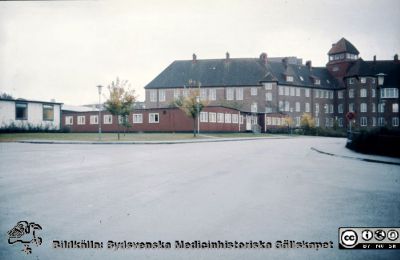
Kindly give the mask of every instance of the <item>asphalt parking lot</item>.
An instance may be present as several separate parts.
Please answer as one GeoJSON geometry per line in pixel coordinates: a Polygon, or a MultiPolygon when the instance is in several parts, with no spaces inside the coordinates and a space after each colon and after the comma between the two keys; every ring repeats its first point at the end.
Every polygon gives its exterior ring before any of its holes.
{"type": "Polygon", "coordinates": [[[368,162],[324,155],[309,148],[316,146],[320,149],[333,148],[339,153],[343,150],[345,139],[325,138],[289,138],[233,142],[149,145],[88,145],[0,143],[0,230],[1,236],[0,259],[28,259],[19,243],[7,244],[8,232],[18,221],[25,220],[39,224],[43,229],[38,231],[44,242],[38,246],[33,245],[30,259],[125,259],[294,259],[383,259],[394,258],[399,255],[398,250],[338,250],[338,228],[345,226],[400,226],[400,166],[368,162]],[[333,241],[333,249],[174,249],[53,249],[53,240],[120,241],[170,241],[174,247],[176,241],[216,241],[274,241],[286,239],[300,241],[333,241]]]}

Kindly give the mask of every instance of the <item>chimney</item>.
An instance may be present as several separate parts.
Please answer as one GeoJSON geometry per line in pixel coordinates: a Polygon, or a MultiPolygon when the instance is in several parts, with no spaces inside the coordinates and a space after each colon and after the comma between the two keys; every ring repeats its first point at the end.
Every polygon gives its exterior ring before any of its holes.
{"type": "Polygon", "coordinates": [[[262,63],[267,64],[268,60],[268,58],[267,54],[263,52],[263,53],[260,54],[260,59],[262,63]]]}
{"type": "Polygon", "coordinates": [[[226,62],[228,62],[230,58],[230,56],[229,52],[226,52],[226,62]]]}
{"type": "Polygon", "coordinates": [[[197,61],[197,57],[195,53],[193,53],[192,58],[192,63],[195,63],[197,61]]]}
{"type": "Polygon", "coordinates": [[[399,61],[398,56],[398,54],[395,54],[394,57],[394,61],[397,62],[399,61]]]}
{"type": "Polygon", "coordinates": [[[373,56],[373,61],[376,62],[376,55],[373,56]]]}
{"type": "Polygon", "coordinates": [[[288,58],[286,57],[282,59],[282,62],[285,68],[285,70],[288,66],[288,58]]]}
{"type": "Polygon", "coordinates": [[[312,62],[313,61],[309,60],[307,62],[306,60],[306,65],[311,72],[312,69],[312,62]]]}

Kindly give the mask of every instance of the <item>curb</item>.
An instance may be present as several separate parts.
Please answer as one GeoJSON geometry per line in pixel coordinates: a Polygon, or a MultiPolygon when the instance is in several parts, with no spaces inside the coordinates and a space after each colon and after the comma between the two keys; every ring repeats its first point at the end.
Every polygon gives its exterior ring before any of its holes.
{"type": "Polygon", "coordinates": [[[322,151],[317,149],[313,147],[310,148],[310,149],[322,154],[329,155],[331,156],[343,158],[356,160],[369,162],[376,163],[380,163],[392,165],[399,165],[400,167],[400,162],[385,161],[381,160],[364,158],[348,156],[335,154],[322,151]]]}
{"type": "Polygon", "coordinates": [[[200,143],[224,142],[243,141],[261,140],[274,139],[285,139],[288,137],[255,137],[253,138],[226,138],[210,139],[188,140],[163,141],[103,141],[105,142],[99,141],[65,141],[43,140],[27,140],[15,141],[18,143],[41,144],[85,144],[102,145],[119,144],[117,145],[138,144],[177,144],[200,143]]]}

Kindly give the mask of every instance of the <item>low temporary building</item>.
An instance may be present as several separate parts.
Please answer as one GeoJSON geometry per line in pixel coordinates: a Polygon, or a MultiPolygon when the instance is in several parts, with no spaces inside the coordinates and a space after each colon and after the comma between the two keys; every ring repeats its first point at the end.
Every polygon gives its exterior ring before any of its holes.
{"type": "Polygon", "coordinates": [[[53,130],[59,130],[61,127],[61,107],[62,103],[29,100],[23,99],[8,99],[0,98],[0,129],[4,129],[10,127],[23,128],[28,129],[32,127],[53,130]]]}

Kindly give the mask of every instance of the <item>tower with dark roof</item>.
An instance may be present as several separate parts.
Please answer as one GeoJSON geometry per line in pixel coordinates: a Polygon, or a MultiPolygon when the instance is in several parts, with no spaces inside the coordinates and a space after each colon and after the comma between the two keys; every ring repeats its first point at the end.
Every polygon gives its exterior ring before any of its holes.
{"type": "Polygon", "coordinates": [[[329,71],[335,78],[342,79],[346,74],[349,68],[358,58],[359,52],[355,46],[350,42],[344,38],[342,38],[336,43],[332,44],[332,46],[328,53],[329,60],[326,66],[329,71]]]}

